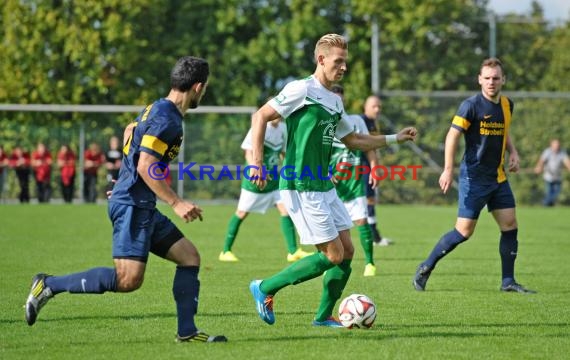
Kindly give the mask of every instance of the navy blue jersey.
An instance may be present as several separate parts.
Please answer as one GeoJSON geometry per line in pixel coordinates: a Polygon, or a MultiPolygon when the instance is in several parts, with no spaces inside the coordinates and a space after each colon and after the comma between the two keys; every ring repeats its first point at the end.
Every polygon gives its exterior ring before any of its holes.
{"type": "Polygon", "coordinates": [[[374,135],[375,135],[379,134],[379,130],[378,130],[376,121],[373,119],[368,118],[365,114],[361,114],[360,116],[361,116],[365,123],[368,130],[369,134],[374,135]]]}
{"type": "Polygon", "coordinates": [[[174,103],[165,99],[161,99],[146,107],[136,119],[134,129],[123,150],[123,158],[117,182],[114,187],[110,201],[145,208],[154,208],[156,204],[156,195],[146,184],[137,172],[137,168],[140,152],[146,152],[158,158],[160,162],[167,164],[177,156],[179,152],[183,134],[182,125],[183,117],[174,103]]]}
{"type": "Polygon", "coordinates": [[[513,101],[502,95],[498,104],[491,102],[480,93],[462,102],[452,122],[451,126],[463,132],[465,137],[465,151],[461,165],[467,177],[482,182],[491,182],[500,183],[506,181],[506,175],[504,169],[504,161],[507,138],[513,110],[513,101]]]}

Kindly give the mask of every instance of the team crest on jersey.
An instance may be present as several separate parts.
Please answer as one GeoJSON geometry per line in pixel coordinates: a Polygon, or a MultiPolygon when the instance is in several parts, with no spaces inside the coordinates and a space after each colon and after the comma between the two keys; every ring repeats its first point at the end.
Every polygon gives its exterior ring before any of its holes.
{"type": "Polygon", "coordinates": [[[322,140],[323,145],[331,145],[333,142],[336,130],[336,123],[334,119],[330,118],[331,119],[323,120],[319,121],[318,125],[319,127],[323,127],[322,134],[323,142],[322,140]]]}

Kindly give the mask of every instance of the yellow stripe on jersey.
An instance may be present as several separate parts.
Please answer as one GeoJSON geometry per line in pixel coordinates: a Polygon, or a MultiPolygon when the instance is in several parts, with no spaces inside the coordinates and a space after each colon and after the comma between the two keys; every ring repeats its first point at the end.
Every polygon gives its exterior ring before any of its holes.
{"type": "Polygon", "coordinates": [[[166,151],[168,149],[168,145],[158,138],[154,136],[148,135],[144,135],[141,142],[141,146],[153,150],[158,153],[162,156],[166,151]]]}
{"type": "Polygon", "coordinates": [[[153,105],[154,104],[151,104],[147,106],[141,118],[141,121],[146,121],[149,115],[151,109],[153,105]]]}
{"type": "Polygon", "coordinates": [[[498,175],[497,178],[497,182],[501,183],[507,180],[506,175],[504,171],[504,166],[505,154],[509,129],[511,120],[511,112],[509,104],[508,98],[504,96],[500,96],[500,101],[502,109],[504,121],[504,131],[502,148],[501,157],[501,161],[497,170],[498,175]]]}
{"type": "MultiPolygon", "coordinates": [[[[127,140],[123,148],[123,153],[126,155],[130,154],[129,153],[131,142],[134,132],[135,127],[138,125],[138,122],[134,122],[134,127],[133,125],[132,131],[127,140]]],[[[145,109],[142,116],[140,121],[146,121],[148,117],[153,106],[153,104],[149,104],[145,109]]]]}
{"type": "Polygon", "coordinates": [[[130,124],[129,125],[129,126],[132,125],[131,133],[128,137],[126,142],[123,148],[123,151],[124,155],[128,156],[130,148],[132,138],[133,138],[134,131],[136,127],[138,124],[138,122],[134,122],[130,124]]]}
{"type": "Polygon", "coordinates": [[[457,115],[455,115],[452,121],[452,125],[453,124],[460,127],[464,130],[466,130],[470,127],[471,123],[466,119],[457,115]]]}

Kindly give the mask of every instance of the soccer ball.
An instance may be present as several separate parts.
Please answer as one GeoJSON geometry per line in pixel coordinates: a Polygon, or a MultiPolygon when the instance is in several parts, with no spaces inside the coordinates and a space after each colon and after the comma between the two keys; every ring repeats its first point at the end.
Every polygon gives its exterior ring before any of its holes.
{"type": "Polygon", "coordinates": [[[352,294],[341,301],[339,308],[339,319],[343,326],[350,329],[355,328],[361,328],[366,329],[372,326],[376,317],[376,306],[372,300],[368,296],[360,294],[352,294]]]}

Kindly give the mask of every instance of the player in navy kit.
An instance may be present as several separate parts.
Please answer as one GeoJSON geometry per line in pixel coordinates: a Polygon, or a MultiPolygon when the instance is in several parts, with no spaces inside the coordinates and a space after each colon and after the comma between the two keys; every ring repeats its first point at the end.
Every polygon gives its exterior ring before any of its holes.
{"type": "Polygon", "coordinates": [[[196,108],[206,90],[209,73],[209,64],[203,59],[187,56],[178,60],[171,73],[171,90],[168,96],[146,107],[136,120],[125,129],[125,142],[123,150],[123,162],[109,202],[108,212],[113,225],[113,250],[114,268],[93,268],[84,272],[60,276],[37,274],[32,281],[31,291],[26,302],[26,319],[29,325],[33,325],[41,308],[55,295],[63,292],[78,293],[130,292],[136,290],[142,285],[149,252],[177,264],[172,289],[177,309],[178,324],[177,341],[222,342],[228,340],[223,335],[210,336],[197,329],[193,319],[197,309],[200,283],[198,277],[200,259],[197,249],[170,220],[156,209],[157,196],[170,205],[176,214],[187,222],[202,218],[202,209],[191,202],[181,199],[166,183],[164,173],[165,166],[178,155],[183,135],[182,124],[187,108],[196,108]]]}
{"type": "Polygon", "coordinates": [[[461,135],[465,136],[465,152],[460,166],[458,215],[454,229],[443,235],[426,260],[419,265],[412,283],[417,291],[424,291],[430,275],[438,261],[453,250],[456,246],[465,241],[473,234],[480,213],[485,205],[492,214],[501,232],[499,248],[502,265],[502,281],[500,290],[523,293],[530,293],[534,292],[517,283],[514,276],[514,265],[518,248],[518,226],[515,213],[515,200],[504,170],[505,152],[509,153],[508,170],[514,172],[519,170],[519,156],[509,132],[513,110],[513,102],[499,92],[506,80],[500,59],[490,58],[483,61],[478,78],[482,92],[467,99],[461,104],[453,120],[445,142],[445,166],[438,183],[445,194],[453,182],[453,163],[455,154],[461,135]]]}
{"type": "MultiPolygon", "coordinates": [[[[389,238],[383,237],[378,227],[375,209],[377,201],[377,194],[379,187],[373,187],[369,179],[371,174],[363,174],[362,180],[365,187],[367,203],[367,221],[373,236],[373,244],[377,246],[388,246],[394,243],[389,238]]],[[[382,101],[378,95],[371,95],[366,98],[363,109],[363,113],[360,115],[367,127],[369,134],[376,135],[380,134],[379,128],[377,122],[380,116],[382,109],[382,101]]],[[[366,155],[362,154],[361,159],[362,165],[370,167],[370,164],[366,155]]]]}

